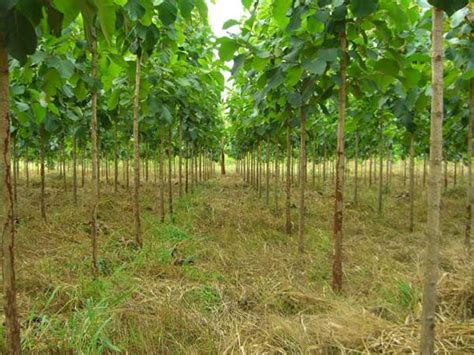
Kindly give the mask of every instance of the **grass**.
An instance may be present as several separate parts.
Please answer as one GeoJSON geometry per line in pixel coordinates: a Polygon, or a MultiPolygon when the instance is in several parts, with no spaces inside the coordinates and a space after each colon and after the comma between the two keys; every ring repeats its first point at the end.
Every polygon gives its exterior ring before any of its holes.
{"type": "MultiPolygon", "coordinates": [[[[80,193],[80,206],[73,209],[71,196],[61,191],[61,180],[48,179],[48,223],[41,222],[38,207],[39,188],[27,190],[21,181],[19,190],[18,265],[18,289],[24,351],[28,353],[73,353],[93,354],[122,352],[190,354],[225,353],[396,353],[417,351],[421,298],[426,198],[419,185],[416,204],[416,231],[407,233],[408,200],[398,197],[404,188],[397,180],[384,194],[384,216],[379,216],[376,211],[377,188],[362,185],[358,206],[347,205],[345,216],[344,243],[344,291],[336,296],[330,289],[332,242],[331,228],[333,208],[332,183],[310,185],[307,196],[306,252],[302,255],[297,254],[297,235],[285,236],[283,210],[276,211],[273,193],[269,210],[253,190],[234,175],[202,183],[192,195],[176,200],[174,217],[161,224],[156,210],[156,190],[151,184],[142,188],[142,216],[144,247],[138,251],[133,242],[132,200],[123,189],[115,195],[111,186],[103,187],[100,208],[99,265],[100,277],[94,280],[90,275],[87,191],[80,193]]],[[[474,353],[473,315],[474,291],[470,282],[470,266],[461,249],[464,213],[463,188],[458,187],[447,190],[443,197],[443,241],[442,246],[438,336],[437,347],[446,353],[474,353]]],[[[350,200],[352,188],[350,178],[346,187],[346,201],[350,200]]],[[[279,192],[279,207],[283,206],[283,193],[279,192]]],[[[295,188],[292,202],[296,203],[298,192],[295,188]]],[[[297,222],[297,209],[293,209],[294,222],[297,222]]]]}

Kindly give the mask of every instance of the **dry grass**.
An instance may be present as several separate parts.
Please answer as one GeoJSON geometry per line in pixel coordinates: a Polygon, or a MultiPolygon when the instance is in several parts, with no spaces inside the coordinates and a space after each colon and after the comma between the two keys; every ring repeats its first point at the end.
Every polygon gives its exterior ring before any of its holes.
{"type": "MultiPolygon", "coordinates": [[[[252,189],[233,176],[206,182],[191,196],[177,201],[177,214],[161,226],[155,211],[156,190],[152,185],[144,187],[142,206],[145,247],[138,252],[133,246],[131,201],[128,192],[113,193],[110,186],[101,194],[100,279],[90,278],[87,191],[82,193],[79,208],[73,208],[71,194],[61,192],[61,181],[52,174],[48,180],[48,223],[41,222],[39,210],[39,189],[27,190],[22,184],[19,189],[18,268],[19,303],[25,351],[33,353],[55,352],[110,353],[122,351],[131,354],[172,353],[193,354],[216,353],[312,353],[316,354],[417,353],[418,342],[423,251],[424,243],[425,197],[420,187],[416,204],[417,226],[415,233],[407,233],[408,201],[399,195],[404,187],[396,185],[385,197],[385,216],[378,216],[376,210],[376,188],[362,187],[360,205],[348,205],[345,216],[344,292],[340,295],[333,294],[330,288],[331,229],[333,202],[331,185],[310,187],[307,199],[307,234],[305,255],[298,255],[296,237],[284,235],[283,210],[276,211],[273,196],[268,210],[252,189]]],[[[443,204],[443,238],[437,349],[446,354],[474,354],[474,295],[472,271],[461,248],[463,230],[464,196],[461,187],[445,193],[443,204]]],[[[347,196],[351,195],[350,183],[347,187],[347,196]]]]}

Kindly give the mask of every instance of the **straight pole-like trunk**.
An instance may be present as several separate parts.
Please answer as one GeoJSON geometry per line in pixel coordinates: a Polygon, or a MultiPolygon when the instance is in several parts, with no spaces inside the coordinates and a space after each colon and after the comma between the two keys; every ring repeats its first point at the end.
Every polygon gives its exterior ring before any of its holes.
{"type": "Polygon", "coordinates": [[[383,122],[383,118],[382,116],[380,124],[379,141],[379,178],[378,183],[379,181],[378,198],[378,213],[381,215],[383,211],[383,186],[384,180],[383,175],[384,163],[383,165],[384,149],[384,141],[383,128],[384,130],[383,122]]]}
{"type": "Polygon", "coordinates": [[[135,83],[134,103],[133,114],[133,128],[134,150],[134,183],[133,206],[135,237],[135,243],[141,248],[143,243],[142,240],[141,228],[139,195],[140,193],[140,172],[139,139],[139,120],[140,98],[141,65],[141,56],[137,56],[136,62],[135,83]]]}
{"type": "MultiPolygon", "coordinates": [[[[92,254],[92,272],[93,276],[97,276],[98,272],[97,257],[97,243],[98,233],[97,212],[99,200],[99,184],[98,147],[97,124],[97,92],[95,87],[92,92],[92,107],[91,130],[92,152],[92,185],[91,208],[91,232],[92,254]]],[[[97,77],[97,41],[95,37],[92,42],[92,80],[95,81],[97,77]]]]}
{"type": "Polygon", "coordinates": [[[285,181],[286,187],[285,213],[286,219],[286,232],[289,236],[292,232],[291,217],[291,158],[292,151],[291,142],[291,129],[290,124],[288,118],[287,125],[287,164],[286,177],[285,181]]]}
{"type": "Polygon", "coordinates": [[[473,149],[472,144],[474,124],[474,79],[470,79],[469,84],[469,95],[468,99],[469,113],[468,127],[467,142],[467,171],[468,175],[467,188],[467,204],[466,213],[467,211],[466,219],[465,238],[464,242],[467,252],[470,253],[471,251],[471,240],[472,218],[472,208],[474,201],[474,195],[472,177],[472,157],[473,149]]]}
{"type": "Polygon", "coordinates": [[[266,187],[265,196],[265,202],[267,209],[269,206],[270,186],[270,146],[269,142],[267,142],[266,147],[266,180],[265,189],[266,187]]]}
{"type": "Polygon", "coordinates": [[[182,182],[183,178],[182,173],[182,151],[183,149],[182,144],[183,138],[182,140],[183,132],[182,123],[180,120],[179,127],[178,141],[179,139],[178,146],[178,181],[179,197],[182,197],[183,193],[183,186],[182,182]]]}
{"type": "Polygon", "coordinates": [[[173,198],[172,177],[172,132],[171,125],[168,129],[168,202],[169,212],[171,216],[173,213],[173,198]]]}
{"type": "Polygon", "coordinates": [[[342,251],[343,229],[343,211],[344,207],[343,192],[344,183],[343,179],[344,165],[344,131],[346,111],[346,69],[347,65],[346,60],[346,43],[345,24],[343,29],[340,33],[339,37],[340,41],[341,56],[340,61],[340,72],[341,86],[339,90],[338,110],[339,116],[337,131],[337,145],[335,189],[335,202],[334,225],[334,243],[333,256],[332,289],[336,292],[340,292],[342,288],[342,251]]]}
{"type": "Polygon", "coordinates": [[[301,108],[300,117],[300,165],[299,163],[300,169],[299,176],[300,180],[299,185],[300,190],[299,211],[299,229],[298,250],[300,253],[304,253],[304,241],[305,203],[304,205],[305,199],[306,171],[306,131],[305,127],[306,123],[306,112],[304,111],[304,107],[301,108]]]}
{"type": "Polygon", "coordinates": [[[75,135],[73,137],[73,152],[72,150],[73,158],[73,197],[74,205],[78,206],[77,205],[77,139],[75,135]]]}
{"type": "Polygon", "coordinates": [[[423,291],[421,326],[421,338],[420,351],[422,355],[434,354],[437,293],[436,287],[438,279],[440,233],[440,213],[443,148],[443,85],[443,11],[437,8],[432,8],[432,103],[430,147],[430,161],[427,218],[427,244],[423,291]]]}
{"type": "Polygon", "coordinates": [[[355,152],[355,160],[354,179],[354,204],[358,204],[358,173],[359,163],[358,165],[359,157],[359,132],[356,132],[355,152]]]}
{"type": "Polygon", "coordinates": [[[118,191],[118,177],[119,173],[118,164],[118,155],[119,144],[117,134],[117,122],[115,122],[114,127],[114,140],[115,144],[114,151],[114,192],[117,193],[118,191]]]}
{"type": "Polygon", "coordinates": [[[45,196],[45,139],[44,124],[41,124],[40,127],[40,178],[41,182],[40,203],[40,208],[41,214],[43,221],[47,221],[46,213],[45,196]]]}
{"type": "Polygon", "coordinates": [[[159,164],[159,178],[160,184],[159,195],[160,193],[159,200],[159,205],[160,221],[163,223],[165,219],[164,196],[164,144],[165,132],[165,128],[162,126],[160,130],[160,141],[159,164]]]}
{"type": "Polygon", "coordinates": [[[9,74],[8,55],[6,47],[4,33],[0,32],[0,141],[2,145],[0,169],[0,183],[2,204],[1,213],[2,220],[3,282],[4,312],[5,318],[4,322],[5,330],[5,349],[8,354],[16,355],[21,353],[20,336],[20,328],[18,320],[16,297],[15,254],[15,218],[14,201],[12,188],[9,149],[10,140],[9,89],[9,74]]]}
{"type": "Polygon", "coordinates": [[[415,135],[413,132],[411,135],[409,152],[410,158],[409,171],[410,201],[410,209],[409,224],[409,228],[410,232],[414,232],[414,212],[415,190],[415,135]]]}

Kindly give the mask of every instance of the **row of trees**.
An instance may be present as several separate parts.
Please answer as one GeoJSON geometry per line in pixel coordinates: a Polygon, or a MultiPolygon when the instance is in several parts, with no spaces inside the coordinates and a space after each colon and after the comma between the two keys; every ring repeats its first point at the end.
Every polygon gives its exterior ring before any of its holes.
{"type": "Polygon", "coordinates": [[[128,176],[129,166],[133,164],[133,206],[135,243],[140,248],[143,244],[140,214],[141,161],[154,161],[159,173],[157,208],[163,221],[165,216],[164,197],[166,161],[168,165],[169,208],[172,214],[171,168],[174,157],[178,157],[179,177],[179,195],[183,194],[189,178],[195,182],[211,166],[209,162],[219,158],[224,127],[219,103],[225,80],[221,72],[222,64],[214,59],[214,41],[207,22],[207,6],[204,0],[165,0],[161,1],[133,0],[53,0],[49,1],[1,0],[0,8],[0,113],[2,148],[1,182],[2,190],[3,265],[6,326],[6,346],[9,354],[20,354],[20,328],[17,314],[14,253],[16,211],[13,178],[18,174],[20,161],[24,161],[27,174],[30,160],[39,162],[41,179],[41,213],[46,222],[46,210],[44,201],[46,161],[60,165],[62,176],[66,178],[66,161],[71,158],[74,200],[77,201],[78,169],[85,170],[86,160],[91,162],[90,194],[88,198],[91,222],[92,274],[98,277],[98,210],[100,206],[100,161],[114,164],[114,180],[118,180],[118,164],[122,161],[128,176]],[[13,161],[10,156],[13,149],[13,161]]]}
{"type": "MultiPolygon", "coordinates": [[[[251,13],[240,25],[241,33],[220,39],[219,51],[222,60],[233,60],[234,89],[227,102],[232,135],[232,155],[241,161],[242,170],[251,171],[255,160],[274,161],[276,165],[286,161],[286,231],[291,234],[290,200],[292,159],[295,145],[299,145],[299,219],[298,223],[299,251],[304,252],[305,194],[308,150],[314,162],[324,162],[332,155],[335,159],[335,192],[333,274],[333,290],[340,293],[342,286],[343,220],[344,212],[344,181],[346,156],[357,161],[374,156],[378,159],[379,176],[383,176],[385,161],[402,158],[409,161],[411,216],[413,212],[415,158],[429,156],[427,237],[428,243],[423,298],[421,354],[434,353],[434,330],[440,230],[439,221],[443,162],[462,160],[468,171],[465,246],[470,250],[472,215],[472,122],[473,118],[472,85],[474,74],[474,56],[472,50],[473,22],[465,0],[431,0],[427,2],[370,0],[322,0],[316,1],[269,0],[256,2],[243,1],[251,13]],[[443,119],[446,133],[443,150],[443,119]],[[445,13],[451,18],[447,23],[444,18],[445,13]],[[444,41],[450,44],[444,52],[444,41]],[[349,149],[344,145],[351,142],[349,149]]],[[[383,179],[379,179],[379,211],[382,211],[383,179]]],[[[354,173],[357,187],[358,167],[356,163],[354,173]]],[[[230,21],[225,26],[234,26],[240,23],[230,21]]],[[[409,227],[413,231],[413,217],[409,227]]]]}

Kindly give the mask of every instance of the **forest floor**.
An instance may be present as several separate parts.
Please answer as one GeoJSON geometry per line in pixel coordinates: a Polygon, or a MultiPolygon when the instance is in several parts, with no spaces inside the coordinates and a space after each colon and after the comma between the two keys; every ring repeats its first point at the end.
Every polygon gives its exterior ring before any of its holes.
{"type": "MultiPolygon", "coordinates": [[[[99,258],[100,278],[92,279],[90,269],[90,244],[86,192],[81,190],[79,207],[73,208],[71,192],[63,193],[60,178],[54,174],[47,177],[47,199],[48,223],[41,221],[39,205],[39,182],[27,190],[22,180],[18,192],[17,281],[24,351],[28,353],[85,353],[89,354],[119,352],[132,354],[297,353],[413,353],[417,352],[421,304],[426,198],[419,185],[416,203],[416,231],[407,233],[409,202],[402,183],[386,190],[383,217],[376,212],[377,187],[361,186],[361,203],[356,206],[347,203],[344,224],[344,283],[342,295],[335,295],[330,288],[331,273],[333,190],[332,184],[309,186],[306,200],[307,212],[306,249],[303,255],[297,254],[297,237],[284,234],[283,187],[280,194],[279,211],[275,213],[275,197],[271,195],[271,206],[268,210],[255,191],[234,174],[202,183],[192,195],[176,200],[174,216],[161,225],[155,209],[157,198],[156,187],[151,184],[142,188],[143,249],[137,250],[133,243],[132,204],[129,191],[114,193],[112,186],[103,187],[99,212],[100,227],[99,258]]],[[[437,347],[440,353],[474,354],[474,292],[470,268],[462,248],[465,208],[465,193],[463,187],[450,188],[443,195],[442,218],[443,229],[437,336],[437,347]]],[[[345,198],[350,201],[352,193],[350,183],[345,198]]],[[[297,209],[293,207],[294,221],[297,221],[297,209]]],[[[297,188],[293,203],[297,202],[297,188]]]]}

